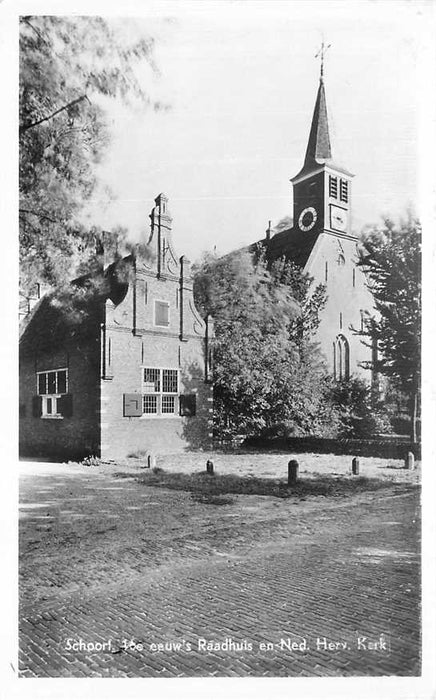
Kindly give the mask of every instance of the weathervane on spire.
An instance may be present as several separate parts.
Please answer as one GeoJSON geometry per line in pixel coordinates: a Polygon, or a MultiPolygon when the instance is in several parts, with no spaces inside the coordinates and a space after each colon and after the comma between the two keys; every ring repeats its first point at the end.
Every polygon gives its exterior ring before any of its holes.
{"type": "Polygon", "coordinates": [[[324,63],[324,57],[327,51],[331,46],[331,43],[326,46],[324,42],[324,37],[322,40],[321,46],[315,57],[316,58],[320,57],[321,59],[320,72],[320,80],[323,81],[324,63]]]}

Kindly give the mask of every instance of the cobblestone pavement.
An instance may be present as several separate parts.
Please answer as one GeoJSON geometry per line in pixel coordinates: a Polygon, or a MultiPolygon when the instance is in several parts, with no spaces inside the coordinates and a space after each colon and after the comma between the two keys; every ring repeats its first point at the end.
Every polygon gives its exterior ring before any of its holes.
{"type": "Polygon", "coordinates": [[[59,469],[25,473],[21,481],[20,574],[20,676],[25,677],[325,676],[414,676],[420,674],[420,640],[419,489],[411,484],[389,484],[384,490],[343,499],[309,498],[303,501],[239,495],[229,505],[213,506],[195,502],[189,494],[139,485],[132,479],[118,479],[113,470],[59,469]]]}

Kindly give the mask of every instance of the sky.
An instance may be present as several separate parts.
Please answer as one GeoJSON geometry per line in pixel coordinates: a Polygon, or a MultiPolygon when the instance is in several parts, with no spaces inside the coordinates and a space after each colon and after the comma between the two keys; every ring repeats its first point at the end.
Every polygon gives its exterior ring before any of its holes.
{"type": "Polygon", "coordinates": [[[102,187],[86,213],[86,221],[110,229],[117,225],[126,226],[133,241],[149,234],[149,214],[158,193],[166,193],[173,218],[173,239],[177,253],[196,261],[203,251],[215,249],[221,254],[262,238],[270,220],[273,226],[282,218],[292,214],[292,187],[289,181],[302,167],[318,85],[320,64],[315,56],[323,39],[330,45],[325,58],[325,83],[334,159],[356,174],[353,183],[353,228],[357,234],[367,224],[378,222],[383,214],[399,217],[410,207],[419,211],[420,121],[424,103],[420,68],[429,4],[425,2],[330,2],[326,0],[311,2],[210,2],[148,3],[141,17],[116,20],[128,34],[150,33],[156,40],[155,58],[160,70],[159,78],[145,71],[141,79],[152,97],[168,104],[169,110],[156,112],[141,105],[129,110],[117,103],[106,104],[112,139],[107,156],[98,169],[101,183],[110,187],[116,199],[110,202],[102,187]]]}

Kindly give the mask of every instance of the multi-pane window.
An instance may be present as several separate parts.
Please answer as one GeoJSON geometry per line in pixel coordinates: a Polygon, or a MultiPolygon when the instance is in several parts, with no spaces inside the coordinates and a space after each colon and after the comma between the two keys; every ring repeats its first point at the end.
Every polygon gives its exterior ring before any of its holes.
{"type": "Polygon", "coordinates": [[[340,200],[343,202],[347,203],[348,201],[348,181],[346,180],[341,179],[340,182],[340,200]]]}
{"type": "Polygon", "coordinates": [[[172,369],[150,368],[143,368],[143,413],[149,415],[174,415],[178,413],[179,371],[172,369]]]}
{"type": "Polygon", "coordinates": [[[178,370],[164,369],[162,371],[162,391],[165,393],[177,393],[178,389],[178,370]]]}
{"type": "Polygon", "coordinates": [[[144,371],[144,378],[143,376],[144,385],[149,391],[154,392],[160,392],[160,374],[161,370],[154,368],[145,368],[144,371]]]}
{"type": "Polygon", "coordinates": [[[164,301],[157,301],[157,299],[154,303],[154,322],[156,326],[169,327],[169,303],[164,301]]]}
{"type": "Polygon", "coordinates": [[[58,403],[61,396],[67,394],[68,388],[68,373],[67,369],[51,370],[37,373],[37,393],[41,398],[41,415],[47,417],[58,417],[62,415],[59,409],[58,403]]]}
{"type": "Polygon", "coordinates": [[[157,414],[158,404],[157,402],[158,398],[157,396],[149,395],[143,395],[143,414],[157,414]]]}
{"type": "Polygon", "coordinates": [[[161,406],[161,414],[174,414],[176,405],[176,397],[169,395],[162,395],[161,406]]]}
{"type": "Polygon", "coordinates": [[[338,185],[337,178],[332,176],[329,176],[329,196],[336,199],[337,198],[338,190],[338,185]]]}

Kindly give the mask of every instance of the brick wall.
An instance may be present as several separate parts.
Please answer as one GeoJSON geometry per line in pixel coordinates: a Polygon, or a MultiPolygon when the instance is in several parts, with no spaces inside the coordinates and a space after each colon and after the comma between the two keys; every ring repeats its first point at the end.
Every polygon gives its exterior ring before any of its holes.
{"type": "Polygon", "coordinates": [[[186,448],[199,448],[208,446],[211,442],[212,400],[212,387],[205,382],[205,324],[197,315],[193,306],[192,289],[186,284],[184,296],[180,294],[180,280],[175,277],[157,278],[152,272],[137,264],[136,281],[131,283],[125,299],[116,307],[108,300],[106,307],[106,330],[102,351],[108,360],[108,352],[110,344],[110,366],[101,386],[101,454],[104,459],[114,459],[134,454],[151,452],[157,454],[171,453],[186,448]],[[179,370],[180,383],[179,394],[196,394],[196,415],[189,417],[174,415],[167,417],[144,414],[140,416],[128,417],[123,416],[123,394],[138,394],[142,398],[142,373],[144,367],[179,370]],[[166,300],[169,305],[169,325],[165,329],[154,325],[154,300],[166,300]],[[184,315],[184,332],[181,340],[180,321],[182,311],[184,315]]]}
{"type": "Polygon", "coordinates": [[[104,293],[85,316],[87,320],[71,325],[68,312],[47,300],[32,318],[21,339],[20,406],[20,447],[22,454],[69,458],[83,457],[92,454],[111,459],[138,453],[163,453],[208,446],[212,439],[212,387],[205,382],[206,324],[195,309],[189,261],[176,257],[171,240],[171,219],[165,195],[158,195],[151,215],[152,233],[146,251],[139,245],[136,253],[111,264],[98,281],[104,293]],[[33,417],[32,400],[36,393],[36,372],[68,367],[69,391],[72,395],[73,409],[71,417],[33,417]],[[124,397],[141,411],[143,392],[150,394],[143,385],[143,370],[147,368],[178,370],[179,383],[173,413],[134,415],[125,410],[124,397]],[[179,416],[178,405],[180,395],[189,395],[190,409],[196,397],[196,414],[179,416]],[[164,322],[156,317],[156,302],[164,303],[164,322]]]}
{"type": "Polygon", "coordinates": [[[99,347],[95,337],[86,342],[67,342],[61,349],[22,353],[20,359],[20,430],[19,434],[20,454],[24,456],[38,456],[43,458],[78,459],[91,454],[99,454],[99,347]],[[32,407],[33,398],[37,393],[36,372],[56,369],[64,367],[68,369],[68,390],[72,397],[72,416],[59,419],[34,417],[32,407]]]}

